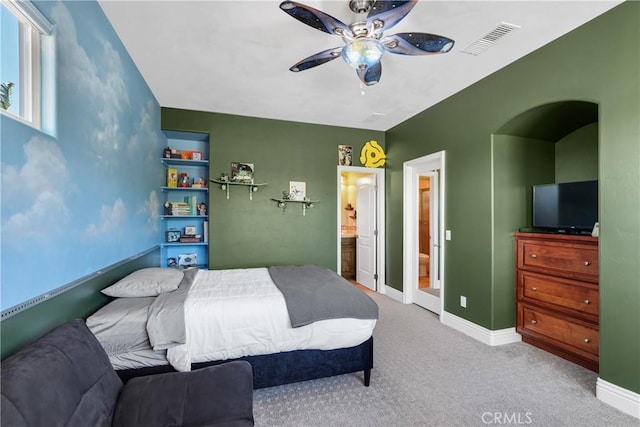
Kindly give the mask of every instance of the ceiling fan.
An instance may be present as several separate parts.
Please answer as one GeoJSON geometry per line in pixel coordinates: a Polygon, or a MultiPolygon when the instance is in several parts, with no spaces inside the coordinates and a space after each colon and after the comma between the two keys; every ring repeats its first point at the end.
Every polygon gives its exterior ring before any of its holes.
{"type": "Polygon", "coordinates": [[[455,42],[451,38],[425,33],[400,33],[383,36],[383,32],[393,27],[407,15],[419,0],[396,1],[349,0],[349,7],[357,16],[356,21],[349,25],[323,12],[306,5],[292,1],[283,1],[280,5],[281,9],[296,19],[318,30],[341,37],[346,45],[325,50],[304,59],[289,68],[294,72],[303,71],[330,61],[340,56],[355,69],[360,80],[367,86],[373,85],[379,82],[382,74],[381,57],[387,51],[391,53],[405,55],[424,55],[445,53],[451,50],[455,42]]]}

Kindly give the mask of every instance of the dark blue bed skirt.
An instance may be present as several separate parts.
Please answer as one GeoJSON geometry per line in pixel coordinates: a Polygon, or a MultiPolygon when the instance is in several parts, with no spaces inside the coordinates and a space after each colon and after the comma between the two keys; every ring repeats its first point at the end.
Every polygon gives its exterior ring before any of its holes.
{"type": "MultiPolygon", "coordinates": [[[[246,360],[253,366],[254,389],[262,388],[356,372],[363,371],[363,382],[365,386],[369,386],[371,370],[373,366],[373,336],[363,343],[354,347],[331,350],[302,350],[255,356],[248,356],[233,360],[246,360]]],[[[124,383],[131,378],[165,372],[171,372],[176,371],[169,365],[123,370],[116,371],[124,383]]],[[[232,360],[219,361],[192,364],[192,369],[196,369],[228,362],[232,360]]]]}

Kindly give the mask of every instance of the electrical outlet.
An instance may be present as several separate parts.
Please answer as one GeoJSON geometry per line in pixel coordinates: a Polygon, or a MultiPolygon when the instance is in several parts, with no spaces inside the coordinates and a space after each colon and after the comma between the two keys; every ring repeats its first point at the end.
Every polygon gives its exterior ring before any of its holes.
{"type": "Polygon", "coordinates": [[[464,308],[468,307],[467,306],[467,300],[466,296],[462,296],[461,294],[460,299],[460,306],[464,308]]]}
{"type": "Polygon", "coordinates": [[[450,241],[451,239],[451,230],[445,230],[445,240],[450,241]]]}

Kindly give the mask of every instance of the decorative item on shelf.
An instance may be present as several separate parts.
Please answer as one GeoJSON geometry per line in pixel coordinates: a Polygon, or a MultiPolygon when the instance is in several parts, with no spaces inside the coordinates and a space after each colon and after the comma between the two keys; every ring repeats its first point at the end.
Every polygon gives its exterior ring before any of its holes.
{"type": "Polygon", "coordinates": [[[189,225],[184,227],[184,235],[188,237],[191,237],[196,235],[197,231],[197,227],[194,225],[189,225]]]}
{"type": "Polygon", "coordinates": [[[204,177],[198,177],[197,180],[195,178],[192,186],[194,188],[206,188],[207,185],[205,180],[204,177]]]}
{"type": "Polygon", "coordinates": [[[345,166],[351,166],[352,164],[352,146],[342,145],[338,145],[338,165],[345,166]]]}
{"type": "Polygon", "coordinates": [[[168,168],[167,171],[167,187],[171,187],[174,188],[178,186],[178,170],[174,168],[168,168]]]}
{"type": "Polygon", "coordinates": [[[376,140],[372,140],[365,143],[361,151],[360,158],[360,162],[366,167],[371,167],[375,168],[384,166],[386,162],[386,156],[383,149],[376,140]]]}
{"type": "Polygon", "coordinates": [[[249,183],[253,183],[254,175],[254,163],[231,162],[231,181],[238,182],[249,183]]]}
{"type": "Polygon", "coordinates": [[[171,158],[171,153],[172,151],[170,147],[166,147],[163,151],[163,157],[166,158],[171,158]]]}
{"type": "Polygon", "coordinates": [[[289,184],[289,191],[290,199],[293,200],[301,201],[305,200],[306,194],[306,182],[290,181],[289,184]]]}
{"type": "Polygon", "coordinates": [[[195,160],[199,161],[203,160],[202,156],[202,152],[200,151],[192,151],[191,154],[191,160],[195,160]]]}
{"type": "Polygon", "coordinates": [[[171,229],[172,230],[167,230],[165,233],[165,238],[167,243],[174,243],[179,241],[181,236],[180,232],[179,230],[171,229]]]}
{"type": "Polygon", "coordinates": [[[230,197],[230,186],[243,186],[248,187],[249,191],[249,199],[252,200],[252,193],[257,191],[259,186],[263,186],[268,184],[266,183],[258,183],[254,182],[253,176],[250,180],[234,180],[233,175],[230,181],[228,175],[223,173],[219,179],[211,179],[210,181],[220,185],[220,188],[226,192],[226,198],[229,199],[230,197]]]}
{"type": "Polygon", "coordinates": [[[187,173],[182,172],[184,173],[180,173],[180,179],[179,177],[178,187],[183,187],[187,188],[190,187],[190,181],[187,173]]]}
{"type": "Polygon", "coordinates": [[[178,257],[178,266],[181,267],[189,267],[197,265],[197,254],[195,253],[190,253],[188,254],[179,254],[178,257]]]}
{"type": "Polygon", "coordinates": [[[167,266],[173,268],[177,267],[177,259],[174,257],[169,257],[167,260],[167,266]]]}
{"type": "Polygon", "coordinates": [[[207,207],[206,203],[203,202],[198,205],[198,215],[202,216],[206,216],[207,214],[207,207]]]}

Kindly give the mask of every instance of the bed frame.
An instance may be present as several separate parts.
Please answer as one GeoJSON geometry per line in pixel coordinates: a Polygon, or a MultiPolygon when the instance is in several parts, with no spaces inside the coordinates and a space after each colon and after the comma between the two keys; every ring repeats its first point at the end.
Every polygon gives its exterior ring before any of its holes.
{"type": "MultiPolygon", "coordinates": [[[[373,336],[363,343],[354,347],[331,350],[302,350],[255,356],[248,356],[233,360],[246,360],[252,365],[254,378],[254,389],[262,388],[309,380],[362,371],[364,375],[363,384],[368,387],[370,383],[371,370],[373,366],[373,336]]],[[[170,364],[161,366],[122,370],[116,371],[123,382],[127,382],[130,378],[166,372],[176,372],[170,364]]],[[[196,369],[228,362],[232,360],[219,361],[192,364],[192,369],[196,369]]]]}

